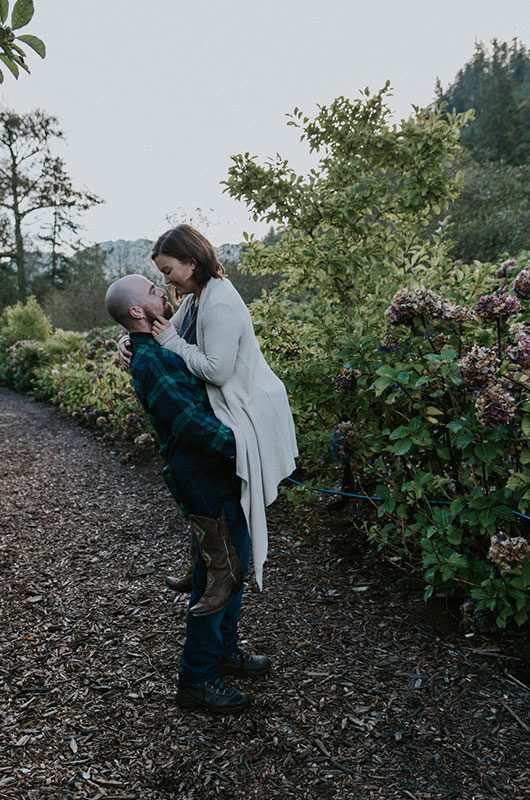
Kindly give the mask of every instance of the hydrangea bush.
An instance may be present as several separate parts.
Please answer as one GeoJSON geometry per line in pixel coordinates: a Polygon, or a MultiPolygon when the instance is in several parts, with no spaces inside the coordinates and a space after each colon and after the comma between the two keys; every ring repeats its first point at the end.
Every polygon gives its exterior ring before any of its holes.
{"type": "MultiPolygon", "coordinates": [[[[445,295],[422,286],[397,290],[384,315],[391,329],[380,338],[368,335],[359,340],[352,337],[347,360],[333,381],[340,404],[340,419],[331,430],[331,456],[342,464],[349,464],[355,480],[354,493],[380,497],[375,513],[362,524],[370,540],[413,571],[423,571],[426,584],[425,597],[429,598],[437,585],[460,590],[472,600],[476,614],[485,620],[488,614],[500,628],[512,619],[519,625],[527,622],[530,612],[530,511],[530,345],[529,303],[521,290],[518,297],[501,289],[481,296],[471,305],[458,304],[445,295]]],[[[530,269],[527,265],[516,276],[512,286],[523,287],[530,269]]]]}

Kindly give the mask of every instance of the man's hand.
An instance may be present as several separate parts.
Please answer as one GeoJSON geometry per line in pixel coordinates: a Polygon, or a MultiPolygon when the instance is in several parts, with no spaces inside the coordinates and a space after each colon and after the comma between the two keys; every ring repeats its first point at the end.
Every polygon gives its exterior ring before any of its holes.
{"type": "Polygon", "coordinates": [[[124,337],[118,345],[118,356],[122,364],[125,369],[129,369],[132,357],[132,351],[130,348],[130,339],[124,337]]]}
{"type": "Polygon", "coordinates": [[[170,321],[161,316],[157,316],[152,323],[152,333],[153,337],[155,337],[171,326],[170,321]]]}

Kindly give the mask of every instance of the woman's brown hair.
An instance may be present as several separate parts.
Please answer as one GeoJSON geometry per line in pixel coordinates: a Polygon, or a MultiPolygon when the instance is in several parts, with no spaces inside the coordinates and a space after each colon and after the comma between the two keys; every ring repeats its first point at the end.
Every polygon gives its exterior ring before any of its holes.
{"type": "Polygon", "coordinates": [[[175,258],[184,263],[192,263],[195,267],[193,275],[194,279],[199,286],[204,286],[210,278],[222,278],[226,273],[218,259],[213,246],[206,237],[190,225],[182,224],[163,233],[156,241],[150,254],[151,260],[160,255],[164,255],[175,258]]]}

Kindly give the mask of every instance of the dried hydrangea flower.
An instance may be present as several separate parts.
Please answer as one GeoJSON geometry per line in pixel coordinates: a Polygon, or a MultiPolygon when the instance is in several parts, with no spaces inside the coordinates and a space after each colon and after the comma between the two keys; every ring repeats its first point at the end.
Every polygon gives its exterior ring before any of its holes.
{"type": "Polygon", "coordinates": [[[461,616],[461,624],[465,631],[480,631],[487,627],[487,617],[484,612],[477,609],[477,601],[469,598],[460,606],[461,616]]]}
{"type": "Polygon", "coordinates": [[[494,349],[479,346],[475,344],[471,349],[469,353],[460,360],[459,365],[460,374],[466,386],[473,388],[477,388],[486,386],[494,381],[497,375],[499,364],[499,360],[494,349]]]}
{"type": "Polygon", "coordinates": [[[465,307],[446,302],[442,311],[442,319],[449,322],[463,323],[473,321],[477,318],[474,311],[465,307]]]}
{"type": "Polygon", "coordinates": [[[520,312],[521,305],[518,299],[507,292],[496,295],[483,295],[478,301],[475,310],[477,315],[485,322],[495,322],[503,317],[512,316],[520,312]]]}
{"type": "Polygon", "coordinates": [[[515,411],[513,404],[514,402],[514,397],[498,383],[494,383],[487,386],[478,392],[475,398],[476,412],[476,418],[482,424],[491,429],[496,429],[507,423],[514,417],[515,411]]]}
{"type": "Polygon", "coordinates": [[[509,537],[505,534],[500,532],[491,537],[488,558],[501,569],[511,569],[522,566],[528,553],[530,552],[530,547],[528,541],[522,537],[509,537]]]}
{"type": "Polygon", "coordinates": [[[354,442],[354,436],[355,430],[354,423],[350,421],[341,422],[334,426],[331,444],[331,454],[333,459],[341,463],[348,463],[353,458],[354,442]]]}
{"type": "Polygon", "coordinates": [[[360,371],[350,367],[341,367],[341,370],[334,380],[336,387],[341,394],[352,394],[355,390],[357,385],[357,381],[361,374],[360,371]]]}
{"type": "Polygon", "coordinates": [[[433,315],[441,315],[443,307],[446,302],[443,297],[424,287],[413,290],[402,289],[397,292],[392,299],[391,304],[384,313],[385,318],[392,324],[397,325],[410,323],[416,316],[433,315]]]}
{"type": "Polygon", "coordinates": [[[445,348],[449,346],[450,342],[450,338],[446,335],[441,333],[436,335],[432,341],[433,346],[437,351],[441,351],[445,348]]]}
{"type": "Polygon", "coordinates": [[[528,326],[522,322],[517,322],[512,324],[509,328],[509,332],[511,336],[515,338],[516,342],[520,336],[530,336],[530,326],[528,326]]]}
{"type": "Polygon", "coordinates": [[[511,362],[526,366],[530,364],[530,335],[519,335],[516,340],[516,344],[508,347],[506,353],[507,357],[511,362]]]}
{"type": "Polygon", "coordinates": [[[148,433],[144,433],[137,436],[134,440],[134,445],[138,448],[142,450],[149,450],[153,449],[155,445],[155,441],[152,435],[148,433]]]}
{"type": "Polygon", "coordinates": [[[528,265],[519,272],[514,281],[513,286],[513,290],[517,297],[523,299],[530,299],[530,265],[528,265]]]}
{"type": "Polygon", "coordinates": [[[500,267],[496,271],[496,277],[507,277],[508,273],[516,266],[516,262],[514,258],[509,258],[502,263],[500,267]]]}
{"type": "Polygon", "coordinates": [[[379,342],[377,349],[378,352],[383,353],[388,353],[393,352],[397,350],[401,347],[402,340],[397,336],[393,334],[386,334],[379,342]]]}

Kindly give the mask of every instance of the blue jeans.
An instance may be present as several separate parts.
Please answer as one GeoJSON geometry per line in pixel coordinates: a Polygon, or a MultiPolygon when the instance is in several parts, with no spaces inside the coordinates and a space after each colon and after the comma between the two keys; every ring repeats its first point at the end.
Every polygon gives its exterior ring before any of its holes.
{"type": "MultiPolygon", "coordinates": [[[[233,594],[229,603],[225,608],[213,614],[201,617],[192,616],[189,612],[189,608],[199,601],[205,590],[207,575],[205,563],[199,554],[196,562],[193,576],[192,591],[188,607],[186,626],[186,637],[180,664],[179,681],[180,685],[189,687],[217,678],[219,673],[219,666],[223,653],[232,651],[236,646],[238,639],[238,627],[243,588],[237,594],[233,594]]],[[[247,575],[250,557],[250,538],[246,521],[238,497],[231,500],[224,500],[223,505],[233,546],[247,575]]]]}

